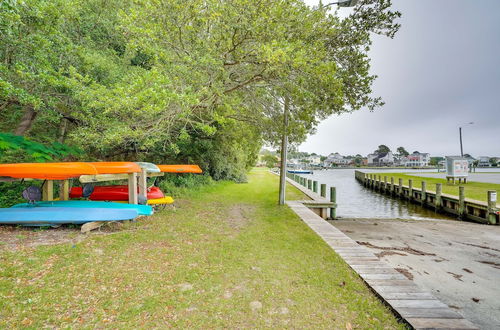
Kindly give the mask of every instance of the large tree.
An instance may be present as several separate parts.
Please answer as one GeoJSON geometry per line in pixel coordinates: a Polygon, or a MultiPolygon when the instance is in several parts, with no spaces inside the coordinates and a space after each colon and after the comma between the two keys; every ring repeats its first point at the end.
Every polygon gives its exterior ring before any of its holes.
{"type": "Polygon", "coordinates": [[[385,145],[379,145],[377,149],[376,151],[375,149],[375,153],[381,154],[390,152],[391,151],[389,147],[385,145]]]}
{"type": "Polygon", "coordinates": [[[288,133],[292,142],[299,142],[312,132],[319,121],[328,116],[363,108],[373,109],[382,104],[381,99],[372,96],[371,86],[375,76],[370,74],[368,53],[372,32],[393,36],[399,25],[393,23],[399,14],[390,11],[390,0],[362,0],[348,18],[342,19],[323,8],[309,8],[301,0],[269,1],[170,0],[100,1],[55,0],[51,1],[28,0],[21,2],[1,1],[0,26],[0,113],[3,129],[21,135],[35,136],[42,141],[58,140],[82,146],[89,157],[103,159],[141,159],[157,161],[198,161],[216,178],[241,178],[247,168],[253,164],[263,141],[275,145],[283,133],[288,133]],[[286,102],[290,124],[283,125],[283,109],[286,102]]]}
{"type": "Polygon", "coordinates": [[[397,152],[400,157],[405,157],[409,155],[409,153],[403,146],[397,148],[397,152]]]}

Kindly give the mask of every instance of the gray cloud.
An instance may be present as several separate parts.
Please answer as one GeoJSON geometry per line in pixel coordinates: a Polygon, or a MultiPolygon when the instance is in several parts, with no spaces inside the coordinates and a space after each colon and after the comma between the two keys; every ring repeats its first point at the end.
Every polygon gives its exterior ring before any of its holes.
{"type": "MultiPolygon", "coordinates": [[[[365,110],[330,118],[321,123],[316,134],[301,145],[300,150],[325,154],[336,151],[346,154],[366,154],[372,151],[380,144],[386,144],[394,149],[401,145],[412,151],[416,150],[437,155],[459,154],[458,125],[471,121],[476,124],[464,127],[464,151],[473,155],[500,155],[500,1],[494,0],[471,1],[467,0],[394,0],[394,7],[404,15],[399,22],[403,25],[394,40],[376,35],[370,55],[372,59],[372,73],[380,76],[374,85],[374,94],[382,97],[386,103],[384,107],[373,112],[365,110]]],[[[318,1],[308,0],[307,4],[316,5],[318,1]]]]}

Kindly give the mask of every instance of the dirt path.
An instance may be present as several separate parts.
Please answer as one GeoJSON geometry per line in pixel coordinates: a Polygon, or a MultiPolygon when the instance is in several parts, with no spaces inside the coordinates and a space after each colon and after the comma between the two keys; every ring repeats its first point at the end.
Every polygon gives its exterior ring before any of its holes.
{"type": "Polygon", "coordinates": [[[500,227],[446,220],[426,221],[370,220],[338,220],[331,223],[359,243],[364,245],[409,278],[413,278],[418,285],[431,291],[437,297],[483,329],[500,329],[500,288],[499,284],[500,274],[500,227]]]}

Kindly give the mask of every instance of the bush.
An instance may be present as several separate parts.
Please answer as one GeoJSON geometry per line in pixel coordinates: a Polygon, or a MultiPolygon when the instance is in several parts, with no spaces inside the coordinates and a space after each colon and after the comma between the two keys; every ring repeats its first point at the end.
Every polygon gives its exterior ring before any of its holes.
{"type": "Polygon", "coordinates": [[[189,174],[170,174],[166,173],[164,177],[160,177],[158,185],[161,189],[166,195],[172,195],[177,197],[185,195],[196,190],[202,186],[214,184],[214,180],[207,174],[203,175],[189,174]]]}

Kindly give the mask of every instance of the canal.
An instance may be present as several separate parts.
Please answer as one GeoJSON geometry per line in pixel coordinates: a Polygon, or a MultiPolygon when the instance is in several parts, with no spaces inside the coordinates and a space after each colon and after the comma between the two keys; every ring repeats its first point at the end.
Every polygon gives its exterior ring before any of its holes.
{"type": "MultiPolygon", "coordinates": [[[[355,169],[333,169],[331,170],[322,170],[316,171],[312,174],[302,174],[301,176],[314,180],[327,185],[336,187],[337,191],[337,216],[344,218],[366,218],[389,219],[411,219],[415,220],[424,219],[452,219],[450,218],[414,204],[380,194],[366,188],[355,180],[354,175],[355,169]]],[[[400,172],[398,173],[409,172],[414,173],[418,172],[423,176],[434,176],[439,174],[435,169],[430,170],[400,169],[360,169],[364,172],[369,173],[378,173],[386,171],[390,173],[400,172]]],[[[483,172],[499,172],[500,169],[477,169],[478,173],[483,172]]]]}

